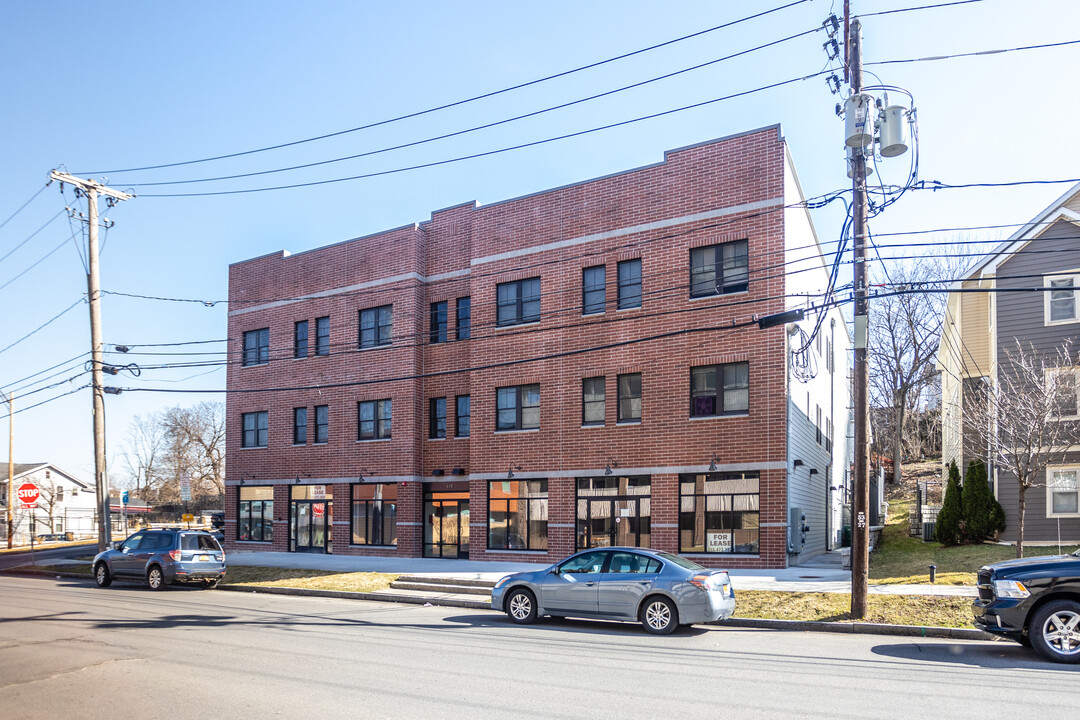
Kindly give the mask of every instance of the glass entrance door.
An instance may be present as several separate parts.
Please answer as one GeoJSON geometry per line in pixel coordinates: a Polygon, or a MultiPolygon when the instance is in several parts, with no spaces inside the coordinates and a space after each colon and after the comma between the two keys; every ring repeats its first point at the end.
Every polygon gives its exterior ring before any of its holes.
{"type": "Polygon", "coordinates": [[[444,490],[426,492],[424,506],[424,542],[423,553],[424,557],[440,558],[458,558],[467,559],[469,555],[469,519],[470,515],[467,486],[464,491],[444,490]]]}
{"type": "Polygon", "coordinates": [[[578,478],[577,518],[577,549],[617,546],[649,547],[651,540],[651,485],[649,477],[634,477],[578,478]]]}
{"type": "Polygon", "coordinates": [[[323,486],[304,486],[291,489],[289,551],[298,552],[331,553],[332,549],[331,541],[332,533],[332,501],[323,486]]]}

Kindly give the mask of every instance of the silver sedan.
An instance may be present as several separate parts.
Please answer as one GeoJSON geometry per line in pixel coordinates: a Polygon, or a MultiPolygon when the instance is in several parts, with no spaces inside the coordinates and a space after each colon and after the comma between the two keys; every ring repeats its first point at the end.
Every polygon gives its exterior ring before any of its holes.
{"type": "Polygon", "coordinates": [[[519,573],[502,578],[492,591],[492,609],[506,612],[515,623],[528,624],[545,615],[639,621],[649,633],[670,634],[680,625],[711,622],[730,618],[735,608],[734,592],[727,571],[707,569],[685,558],[669,553],[634,547],[612,547],[582,551],[545,570],[519,573]]]}

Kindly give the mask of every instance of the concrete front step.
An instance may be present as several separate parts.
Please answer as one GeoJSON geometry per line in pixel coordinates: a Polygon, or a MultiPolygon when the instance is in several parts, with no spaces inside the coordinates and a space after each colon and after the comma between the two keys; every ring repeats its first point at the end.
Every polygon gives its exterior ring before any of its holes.
{"type": "Polygon", "coordinates": [[[472,595],[490,597],[492,588],[437,582],[403,582],[399,579],[391,583],[391,588],[395,590],[406,590],[463,595],[472,595]]]}

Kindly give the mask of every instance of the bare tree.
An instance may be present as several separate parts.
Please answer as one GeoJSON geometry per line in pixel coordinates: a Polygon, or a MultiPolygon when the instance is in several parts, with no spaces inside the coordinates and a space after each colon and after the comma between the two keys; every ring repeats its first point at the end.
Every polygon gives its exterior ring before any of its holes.
{"type": "Polygon", "coordinates": [[[178,473],[186,473],[191,476],[193,489],[206,494],[220,495],[224,493],[225,437],[224,405],[217,403],[203,402],[192,407],[174,407],[167,410],[163,417],[163,427],[170,444],[172,456],[176,465],[175,469],[178,473]]]}
{"type": "Polygon", "coordinates": [[[162,465],[166,439],[160,413],[146,416],[136,415],[129,426],[125,446],[124,455],[128,473],[133,482],[135,494],[140,497],[146,497],[153,486],[160,485],[162,477],[162,465]]]}
{"type": "Polygon", "coordinates": [[[1072,341],[1067,341],[1055,352],[1039,353],[1031,345],[1023,346],[1018,339],[1015,349],[1009,350],[998,368],[996,387],[986,387],[979,393],[971,392],[965,399],[965,433],[980,439],[1000,467],[1011,474],[1018,488],[1016,557],[1023,557],[1023,549],[1027,490],[1045,485],[1040,481],[1049,465],[1065,462],[1069,447],[1080,440],[1080,423],[1060,419],[1077,416],[1078,406],[1075,374],[1054,372],[1063,368],[1073,369],[1080,361],[1075,355],[1072,341]]]}

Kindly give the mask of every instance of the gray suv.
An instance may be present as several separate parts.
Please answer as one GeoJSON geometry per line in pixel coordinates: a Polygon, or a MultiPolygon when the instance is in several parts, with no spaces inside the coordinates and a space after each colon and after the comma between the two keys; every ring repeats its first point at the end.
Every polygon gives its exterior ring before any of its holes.
{"type": "Polygon", "coordinates": [[[162,590],[171,583],[196,583],[205,588],[213,588],[226,573],[224,552],[214,537],[205,531],[174,529],[151,529],[137,532],[115,546],[96,555],[92,565],[95,582],[100,587],[108,587],[114,579],[144,581],[152,590],[162,590]]]}

